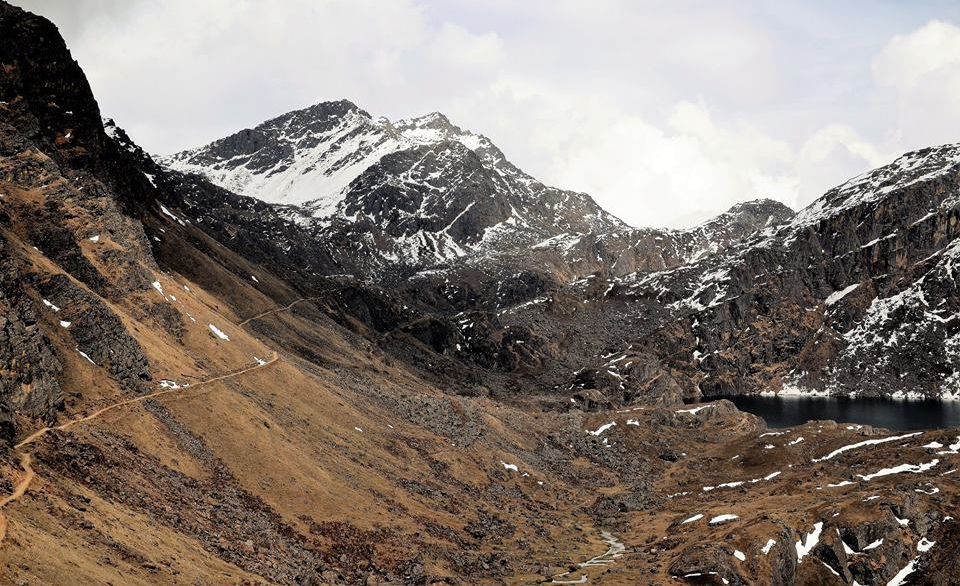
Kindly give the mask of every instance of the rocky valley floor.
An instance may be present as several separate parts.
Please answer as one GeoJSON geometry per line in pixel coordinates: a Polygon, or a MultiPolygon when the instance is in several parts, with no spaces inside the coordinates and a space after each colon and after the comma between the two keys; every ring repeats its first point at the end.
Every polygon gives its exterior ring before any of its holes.
{"type": "MultiPolygon", "coordinates": [[[[78,398],[45,434],[23,434],[6,456],[4,490],[20,497],[3,503],[5,535],[0,545],[3,581],[11,583],[356,583],[853,584],[885,584],[901,574],[915,583],[946,584],[956,569],[952,553],[960,533],[953,518],[960,437],[954,430],[893,434],[860,426],[818,422],[787,430],[767,430],[761,421],[723,401],[682,408],[639,406],[602,413],[544,412],[534,406],[457,396],[429,386],[364,342],[325,320],[306,302],[257,310],[249,322],[212,302],[199,285],[168,274],[159,285],[190,317],[182,347],[174,350],[145,335],[141,342],[160,378],[154,397],[133,399],[104,390],[78,398]]],[[[92,381],[96,366],[77,354],[76,377],[92,381]]]]}

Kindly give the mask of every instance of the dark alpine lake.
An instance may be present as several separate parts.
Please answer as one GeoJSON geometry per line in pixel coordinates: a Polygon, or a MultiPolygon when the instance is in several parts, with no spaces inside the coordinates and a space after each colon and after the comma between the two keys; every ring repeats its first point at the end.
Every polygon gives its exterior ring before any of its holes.
{"type": "Polygon", "coordinates": [[[740,410],[761,416],[772,429],[799,425],[811,420],[833,420],[839,422],[870,425],[899,431],[937,428],[960,427],[960,401],[917,401],[861,398],[746,396],[720,397],[732,401],[740,410]]]}

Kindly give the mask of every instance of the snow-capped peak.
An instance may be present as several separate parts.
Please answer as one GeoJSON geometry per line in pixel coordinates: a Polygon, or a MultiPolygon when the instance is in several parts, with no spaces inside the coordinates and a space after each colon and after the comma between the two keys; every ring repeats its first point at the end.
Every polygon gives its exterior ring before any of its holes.
{"type": "Polygon", "coordinates": [[[531,244],[564,231],[603,233],[627,228],[621,221],[602,210],[588,195],[547,187],[509,162],[498,148],[484,136],[458,127],[438,112],[394,122],[382,117],[375,118],[349,101],[323,103],[285,114],[207,145],[160,159],[171,169],[203,175],[213,183],[237,193],[269,202],[296,206],[307,220],[323,230],[354,230],[367,233],[380,260],[421,265],[468,254],[482,247],[531,244]]]}
{"type": "MultiPolygon", "coordinates": [[[[204,146],[159,158],[163,163],[176,170],[204,175],[212,182],[232,191],[269,202],[298,205],[308,208],[314,217],[325,218],[334,215],[352,181],[388,154],[419,146],[454,141],[477,153],[488,164],[497,165],[505,161],[503,155],[487,138],[456,126],[443,114],[436,112],[424,116],[400,120],[394,123],[383,117],[375,118],[348,100],[322,103],[282,115],[204,146]]],[[[520,173],[511,164],[508,170],[520,173]]]]}

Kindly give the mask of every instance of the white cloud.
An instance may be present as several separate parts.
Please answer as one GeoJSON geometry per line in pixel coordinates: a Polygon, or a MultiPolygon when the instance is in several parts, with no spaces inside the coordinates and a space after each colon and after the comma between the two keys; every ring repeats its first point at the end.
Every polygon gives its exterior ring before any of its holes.
{"type": "Polygon", "coordinates": [[[896,36],[888,42],[873,63],[873,72],[879,86],[894,93],[897,105],[896,139],[912,148],[960,140],[960,78],[960,28],[952,24],[935,20],[908,34],[896,36]]]}
{"type": "Polygon", "coordinates": [[[440,28],[433,40],[431,50],[435,57],[446,64],[456,67],[477,67],[490,68],[502,65],[505,57],[505,53],[502,41],[496,33],[473,34],[461,26],[446,21],[440,28]]]}
{"type": "Polygon", "coordinates": [[[795,159],[796,187],[799,202],[808,203],[820,196],[827,189],[847,178],[857,175],[865,170],[877,167],[889,162],[897,156],[899,152],[884,152],[877,146],[862,138],[856,130],[846,125],[834,124],[818,129],[805,141],[795,159]]]}
{"type": "Polygon", "coordinates": [[[960,29],[942,20],[906,19],[906,4],[877,6],[868,24],[857,11],[829,11],[806,4],[761,7],[751,2],[714,3],[548,0],[287,0],[269,3],[255,0],[124,0],[21,0],[23,5],[54,17],[87,73],[105,115],[112,116],[150,151],[164,153],[201,144],[284,112],[323,100],[348,98],[375,115],[397,118],[442,110],[457,124],[487,134],[521,167],[548,183],[589,192],[607,208],[635,225],[679,225],[701,220],[738,202],[763,195],[798,208],[853,175],[886,162],[904,150],[960,139],[960,29]],[[914,31],[891,36],[902,25],[914,31]]]}

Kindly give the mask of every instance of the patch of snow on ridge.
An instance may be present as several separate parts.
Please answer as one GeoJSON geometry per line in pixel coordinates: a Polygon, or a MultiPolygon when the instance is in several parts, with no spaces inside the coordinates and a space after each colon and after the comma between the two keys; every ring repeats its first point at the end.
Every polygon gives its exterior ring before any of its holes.
{"type": "Polygon", "coordinates": [[[174,214],[162,204],[160,205],[161,212],[174,220],[181,225],[185,225],[184,221],[174,214]]]}
{"type": "Polygon", "coordinates": [[[96,365],[96,363],[91,359],[89,355],[79,349],[79,347],[76,347],[77,352],[90,363],[96,365]]]}
{"type": "Polygon", "coordinates": [[[856,283],[847,287],[842,290],[834,292],[827,297],[824,303],[828,306],[830,306],[840,301],[847,295],[859,287],[859,283],[856,283]]]}
{"type": "Polygon", "coordinates": [[[810,461],[816,463],[829,460],[845,452],[867,446],[877,445],[901,440],[921,435],[924,432],[915,432],[902,435],[878,439],[873,439],[847,445],[837,449],[822,457],[818,458],[814,458],[810,461]]]}
{"type": "Polygon", "coordinates": [[[805,536],[803,541],[797,541],[795,545],[797,553],[797,562],[800,563],[807,554],[816,546],[819,541],[823,526],[823,522],[818,522],[814,524],[814,530],[805,536]]]}
{"type": "Polygon", "coordinates": [[[722,514],[712,518],[708,523],[710,525],[717,525],[732,521],[739,518],[739,516],[734,514],[722,514]]]}
{"type": "Polygon", "coordinates": [[[230,338],[222,331],[216,326],[212,324],[208,324],[208,327],[212,333],[216,335],[219,338],[226,341],[230,341],[230,338]]]}
{"type": "Polygon", "coordinates": [[[889,468],[885,468],[871,474],[863,475],[856,475],[866,481],[876,478],[895,474],[906,473],[911,473],[915,474],[924,472],[938,465],[940,460],[935,459],[930,462],[915,465],[907,464],[902,464],[889,468]]]}
{"type": "Polygon", "coordinates": [[[707,408],[715,406],[711,403],[693,408],[676,410],[676,413],[687,413],[692,415],[696,415],[699,412],[707,408]]]}
{"type": "Polygon", "coordinates": [[[907,577],[915,571],[915,564],[921,558],[917,557],[912,560],[893,577],[887,584],[887,586],[903,586],[906,582],[907,577]]]}
{"type": "Polygon", "coordinates": [[[611,423],[604,424],[594,431],[588,431],[589,434],[595,436],[599,436],[612,427],[616,426],[616,422],[609,422],[611,423]]]}

